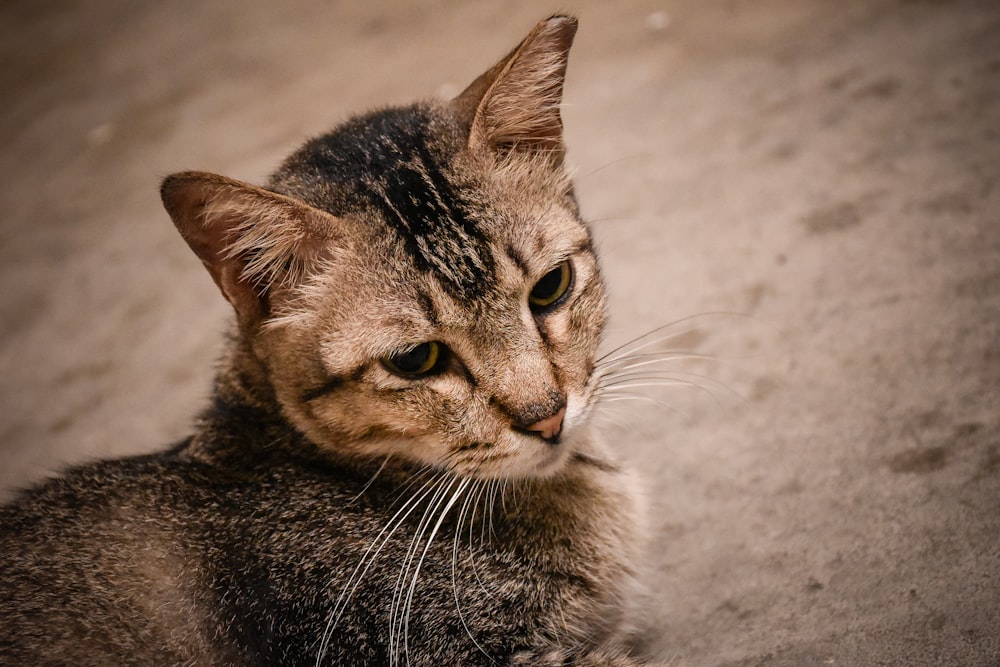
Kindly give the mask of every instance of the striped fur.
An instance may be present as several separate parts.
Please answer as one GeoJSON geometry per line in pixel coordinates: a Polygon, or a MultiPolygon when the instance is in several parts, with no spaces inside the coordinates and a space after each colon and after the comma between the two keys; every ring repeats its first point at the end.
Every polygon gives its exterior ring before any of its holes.
{"type": "Polygon", "coordinates": [[[296,150],[263,188],[204,172],[177,173],[164,181],[161,194],[170,217],[236,311],[237,320],[212,396],[192,436],[162,454],[87,465],[32,491],[0,511],[0,662],[7,664],[496,665],[635,667],[644,663],[626,649],[626,616],[633,590],[638,549],[634,483],[589,426],[598,388],[595,353],[605,322],[605,291],[589,230],[580,215],[564,165],[559,102],[575,20],[560,16],[541,22],[519,46],[451,102],[429,102],[362,115],[296,150]],[[441,364],[419,378],[394,370],[387,359],[430,341],[439,347],[441,364]],[[532,308],[528,296],[546,273],[569,266],[573,277],[564,295],[545,309],[532,308]]]}

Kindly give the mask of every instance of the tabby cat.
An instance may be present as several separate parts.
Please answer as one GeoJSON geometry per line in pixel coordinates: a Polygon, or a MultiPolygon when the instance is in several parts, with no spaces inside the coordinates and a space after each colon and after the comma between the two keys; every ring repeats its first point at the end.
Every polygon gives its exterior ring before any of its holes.
{"type": "Polygon", "coordinates": [[[645,665],[627,649],[626,608],[632,599],[639,542],[633,484],[587,425],[601,390],[596,350],[605,322],[605,293],[594,249],[566,172],[559,105],[576,19],[556,15],[540,23],[521,44],[453,100],[384,109],[355,118],[293,153],[262,188],[200,171],[174,174],[162,183],[162,201],[176,226],[235,310],[236,324],[210,400],[192,436],[166,452],[82,466],[27,492],[0,511],[0,660],[3,664],[454,665],[645,665]]]}

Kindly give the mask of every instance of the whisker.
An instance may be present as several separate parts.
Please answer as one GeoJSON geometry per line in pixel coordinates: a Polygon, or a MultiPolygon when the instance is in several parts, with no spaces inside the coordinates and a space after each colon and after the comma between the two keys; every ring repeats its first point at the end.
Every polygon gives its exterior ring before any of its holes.
{"type": "Polygon", "coordinates": [[[400,641],[399,632],[402,628],[402,605],[404,601],[404,583],[419,544],[441,499],[446,495],[455,481],[455,477],[445,473],[433,487],[434,492],[419,522],[403,560],[399,575],[394,586],[389,617],[389,648],[390,662],[396,665],[400,647],[400,641]]]}
{"type": "Polygon", "coordinates": [[[349,506],[355,503],[370,487],[375,481],[381,472],[383,471],[391,456],[387,455],[383,460],[380,466],[369,480],[355,496],[350,499],[346,505],[349,506]]]}
{"type": "MultiPolygon", "coordinates": [[[[460,542],[461,529],[471,504],[474,510],[474,503],[478,501],[478,492],[484,484],[481,480],[475,479],[472,488],[467,494],[460,510],[453,539],[452,554],[452,585],[456,608],[460,621],[467,635],[480,652],[492,663],[496,662],[479,643],[473,634],[466,621],[462,612],[458,593],[457,574],[458,549],[460,542]]],[[[469,560],[474,566],[471,549],[471,539],[470,546],[469,560]]],[[[470,537],[471,535],[471,523],[470,525],[470,537]]]]}
{"type": "Polygon", "coordinates": [[[718,361],[718,356],[681,351],[672,351],[663,353],[647,353],[629,354],[622,356],[615,360],[595,367],[595,372],[606,371],[604,375],[639,367],[674,361],[718,361]]]}
{"type": "Polygon", "coordinates": [[[489,536],[491,540],[496,538],[493,521],[496,508],[496,498],[500,481],[498,478],[494,478],[491,484],[487,510],[488,510],[489,536]]]}
{"type": "Polygon", "coordinates": [[[439,475],[441,471],[429,465],[422,466],[414,473],[410,477],[396,492],[393,504],[395,504],[403,495],[406,491],[428,475],[439,475]]]}
{"type": "Polygon", "coordinates": [[[687,326],[678,331],[669,331],[673,328],[691,324],[700,319],[719,316],[740,317],[748,317],[742,313],[723,311],[716,311],[689,316],[655,328],[614,348],[596,359],[597,364],[609,363],[618,359],[627,354],[633,353],[672,338],[676,338],[696,330],[698,326],[687,326]],[[629,352],[623,352],[632,345],[637,346],[629,352]]]}
{"type": "Polygon", "coordinates": [[[600,379],[597,384],[598,389],[606,387],[622,381],[634,379],[642,379],[663,378],[674,379],[672,374],[685,373],[678,369],[671,369],[643,368],[639,370],[632,369],[630,370],[623,370],[608,374],[600,379]]]}
{"type": "MultiPolygon", "coordinates": [[[[648,395],[636,393],[614,392],[616,393],[609,394],[608,398],[602,398],[602,403],[607,403],[623,401],[644,401],[656,404],[666,410],[674,413],[678,412],[677,408],[648,395]]],[[[624,429],[629,429],[628,425],[619,422],[615,422],[618,426],[624,429]]]]}
{"type": "MultiPolygon", "coordinates": [[[[678,331],[670,331],[685,324],[690,324],[697,316],[692,316],[658,326],[640,335],[630,339],[601,355],[595,360],[599,364],[614,360],[618,355],[632,345],[645,342],[654,337],[656,342],[681,336],[692,331],[695,327],[688,326],[678,331]]],[[[638,348],[632,352],[635,352],[643,348],[638,348]]]]}
{"type": "Polygon", "coordinates": [[[599,384],[598,391],[623,386],[697,386],[703,389],[704,388],[691,381],[669,375],[658,375],[647,373],[642,373],[628,374],[621,377],[612,377],[599,384]],[[650,380],[650,384],[640,385],[636,385],[631,383],[650,380]]]}
{"type": "Polygon", "coordinates": [[[623,400],[628,400],[628,397],[613,397],[605,399],[601,399],[598,403],[598,408],[596,419],[603,425],[608,425],[623,431],[629,431],[630,425],[622,419],[620,411],[610,410],[610,403],[617,402],[623,400]]]}
{"type": "Polygon", "coordinates": [[[505,517],[509,515],[509,511],[506,504],[506,491],[508,487],[508,480],[509,478],[505,476],[501,481],[500,494],[501,505],[504,513],[505,517]]]}
{"type": "MultiPolygon", "coordinates": [[[[402,629],[403,651],[408,660],[408,639],[409,619],[418,578],[422,565],[429,551],[435,537],[450,509],[457,501],[471,482],[470,478],[461,478],[458,483],[458,487],[452,494],[446,505],[441,510],[430,534],[426,539],[424,548],[415,566],[403,610],[403,624],[402,629]]],[[[449,492],[454,484],[450,484],[448,490],[449,492]]]]}
{"type": "Polygon", "coordinates": [[[608,388],[619,386],[629,382],[646,380],[655,381],[666,381],[665,386],[683,385],[703,391],[715,398],[717,397],[710,388],[734,398],[740,402],[745,402],[745,398],[735,390],[709,376],[688,371],[665,370],[660,371],[654,370],[632,371],[602,379],[598,384],[598,391],[608,388]]]}
{"type": "Polygon", "coordinates": [[[440,483],[441,479],[433,479],[425,482],[421,487],[389,520],[380,532],[369,545],[346,584],[331,613],[322,637],[316,663],[317,667],[324,657],[334,630],[350,599],[385,545],[399,527],[426,496],[440,483]]]}
{"type": "Polygon", "coordinates": [[[522,480],[514,478],[511,483],[511,489],[512,505],[514,509],[514,514],[517,515],[518,514],[519,504],[518,491],[521,485],[522,480]]]}
{"type": "Polygon", "coordinates": [[[676,379],[636,378],[631,380],[609,385],[607,389],[632,389],[646,387],[672,387],[679,386],[699,391],[712,399],[718,407],[722,408],[722,403],[716,395],[706,388],[693,382],[676,379]],[[648,379],[656,381],[639,381],[648,379]]]}
{"type": "Polygon", "coordinates": [[[698,329],[695,325],[678,331],[671,331],[657,335],[655,330],[636,338],[617,349],[617,353],[612,356],[605,355],[596,361],[598,365],[606,367],[631,356],[647,348],[678,338],[698,329]]]}
{"type": "MultiPolygon", "coordinates": [[[[489,483],[484,481],[481,485],[474,502],[472,506],[472,515],[468,533],[469,537],[468,541],[470,554],[469,558],[472,572],[480,587],[487,596],[494,598],[493,594],[486,588],[479,576],[475,563],[474,555],[476,550],[473,544],[473,530],[478,510],[479,502],[487,497],[486,492],[489,483]]],[[[483,525],[485,525],[486,519],[484,517],[480,519],[483,525]]],[[[479,548],[483,548],[482,533],[479,548]]]]}

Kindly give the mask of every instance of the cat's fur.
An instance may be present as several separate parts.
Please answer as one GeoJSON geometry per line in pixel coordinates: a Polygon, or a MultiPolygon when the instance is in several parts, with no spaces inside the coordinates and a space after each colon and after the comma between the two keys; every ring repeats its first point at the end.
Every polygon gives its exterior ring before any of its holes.
{"type": "Polygon", "coordinates": [[[237,324],[211,400],[192,437],[165,453],[83,466],[30,491],[0,511],[0,662],[7,664],[191,664],[636,665],[624,647],[623,614],[631,593],[637,547],[632,484],[587,425],[595,395],[595,353],[605,320],[605,296],[598,265],[564,168],[560,98],[576,20],[558,15],[539,24],[519,46],[453,101],[424,103],[362,115],[299,149],[262,189],[207,173],[188,172],[168,177],[161,188],[166,210],[236,311],[237,324]],[[414,379],[390,372],[382,360],[425,341],[441,341],[451,351],[438,373],[414,379]],[[568,259],[574,279],[564,300],[544,312],[530,310],[526,296],[545,274],[568,259]]]}

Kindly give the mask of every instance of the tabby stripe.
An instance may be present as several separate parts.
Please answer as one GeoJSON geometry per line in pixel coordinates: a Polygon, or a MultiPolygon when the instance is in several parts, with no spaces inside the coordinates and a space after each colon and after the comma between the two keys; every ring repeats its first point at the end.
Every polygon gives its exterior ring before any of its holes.
{"type": "Polygon", "coordinates": [[[326,382],[320,386],[305,392],[302,397],[302,402],[310,402],[335,391],[343,386],[347,380],[342,376],[333,376],[326,382]]]}
{"type": "Polygon", "coordinates": [[[506,246],[506,253],[508,256],[519,269],[525,277],[530,276],[529,267],[526,261],[517,249],[510,245],[506,246]]]}
{"type": "Polygon", "coordinates": [[[406,248],[421,269],[436,274],[448,290],[460,298],[479,295],[484,289],[484,279],[493,269],[488,241],[479,229],[465,214],[462,203],[426,146],[394,146],[394,153],[407,156],[407,160],[398,162],[374,190],[372,200],[402,239],[406,248]]]}
{"type": "Polygon", "coordinates": [[[592,238],[588,235],[584,240],[574,246],[571,251],[570,256],[586,252],[593,253],[593,243],[592,238]]]}
{"type": "Polygon", "coordinates": [[[441,326],[441,320],[439,312],[434,301],[429,295],[424,292],[417,292],[417,299],[421,307],[423,313],[428,321],[433,327],[438,328],[441,326]]]}

